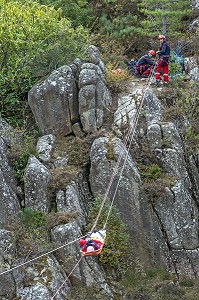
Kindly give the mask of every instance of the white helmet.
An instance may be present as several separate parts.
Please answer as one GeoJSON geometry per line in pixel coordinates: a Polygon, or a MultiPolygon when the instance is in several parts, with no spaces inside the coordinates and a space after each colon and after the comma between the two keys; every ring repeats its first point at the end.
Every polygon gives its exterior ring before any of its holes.
{"type": "Polygon", "coordinates": [[[91,252],[95,251],[94,247],[92,246],[88,246],[87,248],[87,252],[91,252]]]}

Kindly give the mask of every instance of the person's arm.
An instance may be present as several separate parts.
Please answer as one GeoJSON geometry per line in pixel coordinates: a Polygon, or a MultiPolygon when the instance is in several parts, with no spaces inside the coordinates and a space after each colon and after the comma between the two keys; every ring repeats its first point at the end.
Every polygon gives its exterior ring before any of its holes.
{"type": "Polygon", "coordinates": [[[151,60],[149,56],[145,56],[145,60],[146,64],[151,65],[153,65],[153,61],[151,60]]]}
{"type": "Polygon", "coordinates": [[[165,53],[167,49],[167,45],[165,41],[165,44],[164,41],[161,47],[161,50],[159,52],[160,54],[164,54],[165,53]]]}
{"type": "Polygon", "coordinates": [[[153,65],[153,61],[149,59],[147,62],[148,65],[153,65]]]}

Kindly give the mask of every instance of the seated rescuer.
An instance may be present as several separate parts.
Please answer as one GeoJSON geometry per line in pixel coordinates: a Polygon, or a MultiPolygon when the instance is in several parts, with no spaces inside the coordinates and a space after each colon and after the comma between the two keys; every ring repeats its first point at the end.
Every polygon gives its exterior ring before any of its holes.
{"type": "Polygon", "coordinates": [[[154,65],[154,63],[151,59],[151,57],[156,55],[156,52],[153,50],[149,50],[147,54],[144,55],[137,61],[136,66],[136,76],[144,76],[148,77],[154,65]]]}

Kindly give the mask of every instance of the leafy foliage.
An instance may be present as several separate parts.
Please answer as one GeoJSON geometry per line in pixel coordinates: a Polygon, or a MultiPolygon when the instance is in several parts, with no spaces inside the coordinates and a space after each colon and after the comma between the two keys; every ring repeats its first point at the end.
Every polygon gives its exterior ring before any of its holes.
{"type": "Polygon", "coordinates": [[[157,35],[162,32],[164,34],[171,35],[175,36],[181,33],[182,29],[182,21],[184,16],[188,16],[191,12],[190,5],[190,0],[173,1],[167,0],[162,1],[158,0],[141,0],[138,5],[140,11],[145,17],[141,22],[143,33],[147,35],[157,35]]]}
{"type": "Polygon", "coordinates": [[[30,208],[23,208],[20,212],[19,214],[20,220],[22,223],[24,225],[28,227],[36,228],[40,227],[46,223],[45,218],[45,214],[39,211],[35,211],[30,208]]]}
{"type": "MultiPolygon", "coordinates": [[[[128,240],[128,235],[126,231],[125,225],[120,216],[116,208],[112,207],[108,222],[107,229],[107,236],[103,250],[99,257],[99,261],[104,264],[108,266],[114,267],[118,267],[120,268],[125,267],[125,259],[127,258],[128,240]]],[[[88,218],[90,222],[88,226],[91,227],[93,222],[97,216],[99,210],[102,203],[102,199],[98,196],[91,204],[89,209],[88,218]]],[[[107,201],[104,206],[98,223],[98,228],[103,228],[104,223],[107,217],[108,212],[111,204],[107,201]]]]}
{"type": "Polygon", "coordinates": [[[16,178],[20,184],[23,184],[23,180],[24,170],[27,164],[28,160],[31,154],[32,155],[37,156],[37,153],[35,149],[35,138],[34,138],[30,136],[24,136],[24,137],[19,144],[17,144],[13,145],[8,154],[9,154],[9,158],[12,166],[14,170],[14,174],[16,178]]]}
{"type": "Polygon", "coordinates": [[[115,17],[112,19],[105,13],[100,17],[99,22],[101,24],[100,28],[100,32],[101,34],[105,34],[111,38],[116,39],[116,38],[121,39],[125,39],[133,36],[133,35],[136,31],[136,27],[137,17],[131,15],[133,14],[129,13],[125,15],[119,15],[115,17]]]}
{"type": "Polygon", "coordinates": [[[92,7],[89,5],[88,1],[84,0],[42,0],[38,1],[42,4],[47,5],[53,5],[55,9],[61,9],[62,16],[65,17],[71,21],[73,26],[77,27],[78,26],[82,25],[86,27],[90,25],[94,22],[94,18],[95,18],[92,7]]]}
{"type": "Polygon", "coordinates": [[[191,279],[185,276],[180,276],[180,280],[176,280],[176,275],[170,273],[163,269],[148,269],[144,271],[136,271],[129,269],[125,274],[123,282],[128,299],[141,299],[150,300],[148,299],[159,300],[161,299],[168,300],[172,299],[177,300],[185,299],[183,300],[198,300],[198,280],[191,279]]]}
{"type": "Polygon", "coordinates": [[[159,178],[160,178],[160,177],[162,173],[162,169],[156,164],[152,164],[151,166],[141,165],[140,164],[139,169],[141,173],[141,175],[142,177],[145,182],[153,181],[159,178]]]}
{"type": "Polygon", "coordinates": [[[88,44],[89,32],[79,25],[76,29],[72,28],[70,20],[61,17],[60,10],[56,10],[52,7],[39,4],[30,0],[26,1],[8,1],[2,0],[0,4],[0,38],[1,42],[0,47],[0,82],[1,112],[3,117],[14,115],[21,115],[27,107],[26,99],[27,93],[34,83],[57,67],[70,62],[78,56],[81,56],[88,44]]]}

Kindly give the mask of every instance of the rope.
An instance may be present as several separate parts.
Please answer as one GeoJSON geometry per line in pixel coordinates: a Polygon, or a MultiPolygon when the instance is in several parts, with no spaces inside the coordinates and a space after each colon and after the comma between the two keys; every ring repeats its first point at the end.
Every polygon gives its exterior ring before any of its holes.
{"type": "Polygon", "coordinates": [[[52,296],[51,300],[53,300],[57,294],[61,289],[64,285],[65,283],[69,278],[73,272],[79,264],[81,261],[83,257],[82,255],[74,267],[69,274],[66,279],[62,284],[57,290],[53,296],[52,296]]]}
{"type": "MultiPolygon", "coordinates": [[[[142,106],[144,98],[144,94],[143,92],[141,100],[135,114],[133,125],[129,128],[129,132],[123,145],[127,144],[130,134],[131,134],[130,142],[127,150],[122,168],[120,174],[117,184],[109,210],[103,228],[106,228],[107,223],[112,209],[115,198],[119,185],[123,172],[126,162],[130,149],[135,131],[136,126],[138,122],[140,110],[142,106]],[[133,132],[132,134],[130,133],[133,132]]],[[[106,200],[112,184],[115,176],[116,174],[123,156],[123,153],[121,153],[118,160],[113,172],[113,173],[110,179],[109,184],[107,189],[103,200],[96,218],[90,232],[91,233],[96,226],[100,216],[106,200]]],[[[58,289],[51,299],[52,300],[53,300],[56,295],[60,290],[76,268],[82,260],[83,256],[82,256],[74,267],[70,273],[67,278],[58,289]]],[[[147,85],[146,86],[148,85],[153,74],[153,72],[152,71],[147,81],[147,85]]]]}
{"type": "MultiPolygon", "coordinates": [[[[133,138],[138,121],[139,117],[139,114],[142,107],[145,93],[143,93],[142,96],[141,100],[138,107],[137,108],[134,119],[132,127],[131,125],[125,138],[125,142],[124,145],[126,145],[129,139],[130,135],[131,135],[129,146],[128,146],[124,161],[120,174],[116,187],[111,203],[107,216],[106,220],[104,224],[104,228],[106,228],[107,223],[111,212],[116,195],[122,175],[126,162],[130,149],[133,139],[133,138]],[[131,133],[132,131],[132,135],[131,133]]],[[[146,84],[146,89],[150,83],[152,77],[153,77],[155,70],[153,67],[150,73],[146,84]]],[[[155,66],[156,60],[157,62],[157,57],[152,65],[155,66]]],[[[121,162],[122,155],[121,153],[120,160],[121,162]]]]}
{"type": "Polygon", "coordinates": [[[84,238],[88,235],[85,235],[68,243],[63,245],[48,252],[34,258],[30,260],[20,264],[12,268],[1,273],[0,274],[1,275],[5,274],[14,270],[20,267],[36,260],[42,257],[54,252],[58,250],[75,242],[82,238],[84,238]]]}
{"type": "MultiPolygon", "coordinates": [[[[108,195],[115,176],[116,176],[117,170],[119,169],[119,165],[121,161],[123,154],[124,153],[121,153],[115,167],[108,186],[103,200],[99,210],[98,214],[92,227],[91,232],[93,231],[93,230],[96,226],[108,195]]],[[[106,222],[105,220],[104,228],[105,228],[111,211],[116,194],[119,185],[126,161],[130,148],[135,130],[135,128],[131,127],[130,127],[129,131],[125,139],[124,144],[125,146],[127,143],[132,130],[134,130],[133,134],[132,135],[130,144],[127,151],[120,175],[116,188],[107,217],[106,222]]],[[[30,260],[20,264],[5,271],[0,273],[0,275],[2,275],[10,272],[18,268],[34,261],[40,258],[56,251],[73,243],[79,240],[79,239],[87,237],[87,235],[85,235],[81,237],[61,246],[54,249],[30,260]]],[[[135,119],[134,127],[136,126],[138,119],[140,110],[142,105],[140,105],[139,103],[139,107],[138,107],[136,112],[138,112],[135,119]]],[[[151,76],[149,76],[147,83],[147,85],[149,81],[151,76]]],[[[142,98],[141,104],[142,104],[143,100],[143,95],[142,98]]],[[[72,270],[70,274],[74,271],[72,270]]]]}

